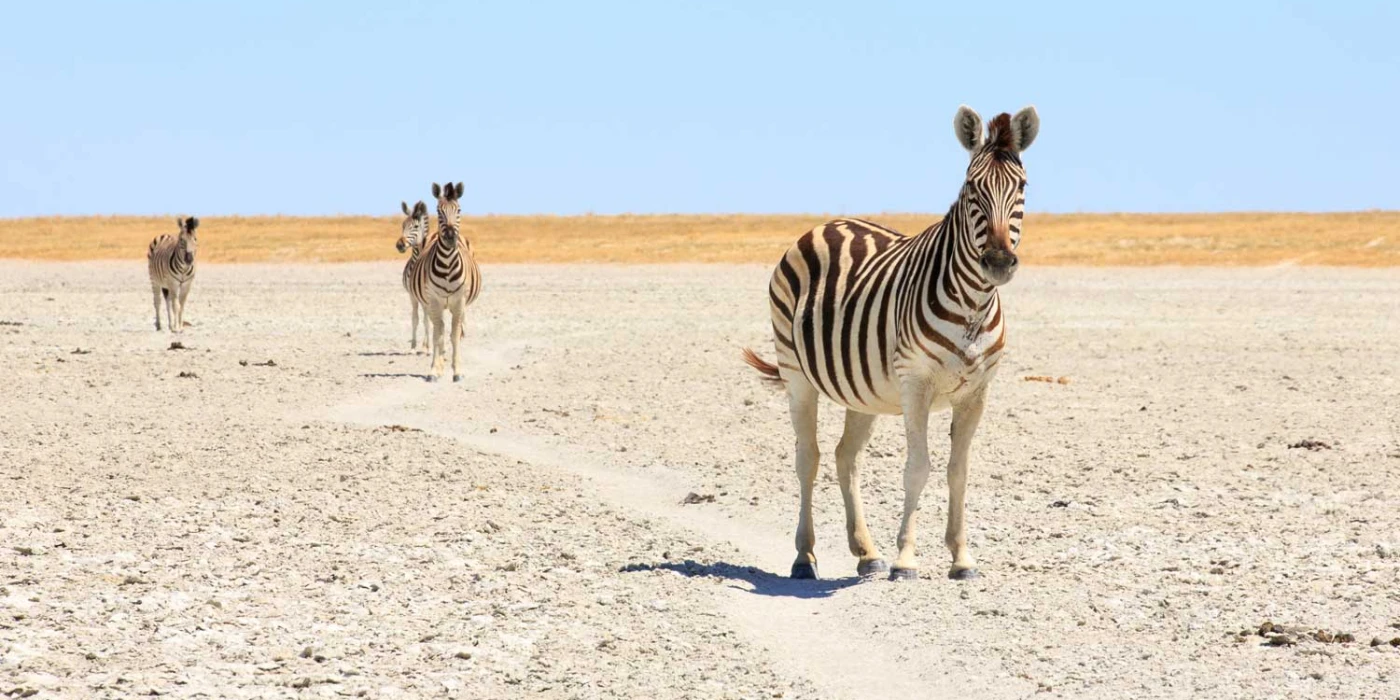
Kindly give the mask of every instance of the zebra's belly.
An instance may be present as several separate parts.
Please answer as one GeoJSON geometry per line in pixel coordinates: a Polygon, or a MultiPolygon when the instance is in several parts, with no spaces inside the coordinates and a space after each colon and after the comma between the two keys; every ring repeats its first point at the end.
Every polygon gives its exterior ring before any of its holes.
{"type": "Polygon", "coordinates": [[[870,342],[877,347],[863,349],[859,343],[852,344],[849,334],[833,333],[834,338],[842,339],[829,348],[823,339],[819,323],[814,325],[818,338],[809,338],[804,331],[803,315],[800,311],[790,332],[795,344],[792,353],[785,353],[780,342],[778,347],[780,363],[793,367],[799,367],[806,378],[820,393],[841,406],[864,413],[879,414],[898,414],[902,412],[899,380],[892,368],[882,365],[877,341],[870,342]]]}

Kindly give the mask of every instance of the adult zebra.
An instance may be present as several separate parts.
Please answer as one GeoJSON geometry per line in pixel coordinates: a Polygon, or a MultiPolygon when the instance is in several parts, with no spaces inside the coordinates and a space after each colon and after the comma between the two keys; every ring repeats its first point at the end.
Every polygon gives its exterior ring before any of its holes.
{"type": "Polygon", "coordinates": [[[428,308],[420,304],[411,287],[411,280],[423,246],[429,234],[429,221],[426,206],[420,199],[411,210],[405,202],[400,203],[405,216],[401,226],[401,235],[395,245],[399,253],[410,253],[403,270],[403,285],[408,294],[411,305],[411,330],[410,349],[417,351],[418,326],[420,306],[422,309],[424,350],[428,350],[428,308]]]}
{"type": "Polygon", "coordinates": [[[167,324],[172,333],[181,333],[184,325],[183,311],[195,274],[195,257],[197,246],[196,229],[199,223],[197,217],[177,218],[178,234],[163,234],[153,239],[148,248],[148,273],[152,287],[156,331],[161,330],[161,301],[163,296],[166,302],[167,324]]]}
{"type": "Polygon", "coordinates": [[[452,316],[451,335],[453,382],[462,381],[459,365],[459,342],[464,334],[463,326],[465,310],[477,297],[481,288],[481,274],[468,243],[459,231],[460,217],[459,199],[463,190],[462,183],[449,183],[442,187],[433,182],[431,191],[437,200],[438,232],[424,243],[409,283],[410,293],[426,307],[433,326],[433,346],[431,382],[441,378],[444,361],[444,310],[450,311],[452,316]]]}
{"type": "Polygon", "coordinates": [[[847,518],[848,543],[862,576],[889,571],[891,579],[917,578],[915,514],[930,471],[927,436],[929,412],[951,407],[951,451],[947,467],[949,507],[945,541],[953,556],[950,579],[974,579],[978,574],[966,541],[964,506],[970,444],[983,412],[985,393],[1004,349],[1005,329],[997,287],[1010,281],[1019,264],[1015,251],[1021,236],[1026,178],[1019,154],[1033,143],[1040,124],[1034,107],[993,118],[984,141],[980,115],[963,105],[954,119],[955,135],[972,156],[959,197],[941,221],[917,236],[907,236],[866,221],[838,218],[801,236],[780,261],[769,283],[770,305],[778,362],[772,366],[746,348],[744,357],[751,366],[786,385],[796,438],[796,468],[800,484],[800,509],[792,578],[816,578],[811,502],[819,455],[816,433],[818,396],[824,395],[846,408],[845,429],[836,450],[836,462],[847,518]],[[903,414],[908,448],[904,477],[905,497],[898,543],[899,553],[892,570],[882,558],[865,525],[856,458],[868,441],[876,414],[903,414]]]}

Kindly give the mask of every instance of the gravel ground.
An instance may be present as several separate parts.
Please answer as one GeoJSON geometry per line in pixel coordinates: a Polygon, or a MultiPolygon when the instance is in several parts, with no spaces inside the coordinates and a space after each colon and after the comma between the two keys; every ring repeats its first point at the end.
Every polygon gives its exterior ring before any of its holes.
{"type": "MultiPolygon", "coordinates": [[[[984,578],[964,584],[944,580],[942,485],[932,481],[923,512],[925,578],[907,583],[855,580],[830,456],[842,418],[828,403],[822,415],[824,463],[816,504],[822,582],[788,582],[796,501],[786,400],[738,361],[744,344],[771,356],[764,266],[498,266],[485,268],[486,291],[468,315],[465,383],[427,384],[428,358],[408,350],[408,307],[396,264],[203,266],[190,299],[182,351],[156,331],[142,264],[0,262],[0,350],[6,383],[0,426],[0,695],[47,697],[562,697],[732,698],[999,697],[1400,697],[1400,556],[1400,272],[1332,269],[1028,269],[1005,292],[1011,344],[974,449],[968,529],[984,578]]],[[[898,420],[882,419],[864,459],[871,532],[892,552],[901,496],[902,434],[898,420]]]]}

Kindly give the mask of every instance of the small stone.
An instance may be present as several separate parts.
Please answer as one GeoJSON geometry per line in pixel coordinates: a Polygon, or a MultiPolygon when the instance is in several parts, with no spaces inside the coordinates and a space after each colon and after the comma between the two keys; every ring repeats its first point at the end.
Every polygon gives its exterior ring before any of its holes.
{"type": "Polygon", "coordinates": [[[1325,643],[1330,643],[1336,639],[1332,633],[1325,630],[1319,630],[1314,633],[1313,638],[1317,641],[1325,643]]]}
{"type": "Polygon", "coordinates": [[[302,677],[290,683],[290,687],[298,689],[306,688],[310,687],[312,683],[310,677],[302,677]]]}
{"type": "Polygon", "coordinates": [[[1296,645],[1297,641],[1296,638],[1289,634],[1278,634],[1269,638],[1267,643],[1272,646],[1291,646],[1296,645]]]}
{"type": "Polygon", "coordinates": [[[1377,636],[1372,638],[1370,645],[1372,647],[1377,647],[1387,643],[1383,638],[1377,636]]]}
{"type": "Polygon", "coordinates": [[[616,601],[614,596],[610,594],[599,594],[596,599],[597,604],[606,606],[614,604],[616,601]]]}
{"type": "Polygon", "coordinates": [[[22,556],[32,556],[36,554],[36,550],[32,547],[26,546],[17,546],[12,549],[16,552],[22,556]]]}
{"type": "Polygon", "coordinates": [[[1396,551],[1394,546],[1386,543],[1376,543],[1375,548],[1377,556],[1383,559],[1396,558],[1396,551]]]}
{"type": "Polygon", "coordinates": [[[667,610],[669,606],[665,601],[657,599],[651,602],[650,606],[654,610],[659,612],[663,612],[667,610]]]}
{"type": "Polygon", "coordinates": [[[314,651],[311,646],[307,646],[299,654],[300,658],[307,659],[314,657],[314,651]]]}
{"type": "Polygon", "coordinates": [[[1261,636],[1267,635],[1274,630],[1274,624],[1270,621],[1266,621],[1262,623],[1258,629],[1257,634],[1261,636]]]}
{"type": "Polygon", "coordinates": [[[1353,643],[1357,640],[1354,635],[1350,633],[1339,633],[1334,636],[1334,641],[1338,643],[1353,643]]]}
{"type": "Polygon", "coordinates": [[[465,660],[470,660],[472,657],[472,653],[468,651],[459,651],[454,654],[454,658],[465,660]]]}

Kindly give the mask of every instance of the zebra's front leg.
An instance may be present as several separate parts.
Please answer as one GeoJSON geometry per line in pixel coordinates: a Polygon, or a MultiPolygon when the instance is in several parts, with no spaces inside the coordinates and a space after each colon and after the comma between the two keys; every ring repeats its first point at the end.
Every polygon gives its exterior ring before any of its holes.
{"type": "MultiPolygon", "coordinates": [[[[410,294],[411,310],[411,327],[410,350],[414,352],[418,352],[418,347],[417,343],[419,323],[419,303],[417,299],[414,295],[410,294]]],[[[424,326],[425,344],[426,346],[427,324],[426,311],[424,314],[424,326]]]]}
{"type": "Polygon", "coordinates": [[[922,379],[911,379],[905,381],[901,388],[901,401],[904,418],[908,452],[904,476],[905,493],[903,515],[898,538],[899,553],[890,575],[891,580],[912,580],[918,577],[918,563],[916,553],[916,532],[915,518],[921,494],[927,483],[930,472],[927,435],[928,419],[932,390],[929,383],[922,379]]]}
{"type": "Polygon", "coordinates": [[[844,432],[836,448],[836,465],[845,508],[848,545],[852,554],[858,557],[857,574],[862,577],[887,573],[890,567],[882,557],[869,532],[864,518],[858,466],[858,457],[870,438],[876,416],[847,409],[844,432]]]}
{"type": "Polygon", "coordinates": [[[948,577],[957,580],[969,580],[979,577],[974,560],[968,548],[965,521],[965,498],[971,442],[980,422],[984,407],[985,391],[985,386],[953,407],[950,432],[951,448],[947,471],[949,494],[948,517],[945,541],[952,555],[953,561],[948,577]]]}
{"type": "Polygon", "coordinates": [[[161,331],[161,288],[157,285],[152,286],[155,320],[155,330],[161,331]]]}
{"type": "Polygon", "coordinates": [[[430,352],[430,347],[429,330],[431,323],[429,309],[427,304],[419,304],[422,316],[423,339],[422,352],[430,352]]]}
{"type": "Polygon", "coordinates": [[[165,306],[167,327],[172,333],[176,332],[174,316],[174,297],[173,290],[163,287],[162,292],[165,302],[165,306]]]}
{"type": "Polygon", "coordinates": [[[429,310],[429,317],[431,321],[433,334],[432,351],[432,362],[429,381],[434,382],[439,380],[443,371],[444,359],[444,328],[443,309],[435,303],[429,310]]]}
{"type": "Polygon", "coordinates": [[[818,394],[814,386],[802,375],[785,377],[789,399],[791,417],[796,437],[795,448],[795,467],[799,482],[800,502],[799,516],[795,539],[797,555],[789,573],[792,579],[818,579],[817,563],[814,551],[815,537],[812,515],[812,497],[819,466],[819,453],[817,435],[818,394]]]}
{"type": "Polygon", "coordinates": [[[176,310],[176,332],[182,333],[184,326],[183,314],[188,296],[190,291],[190,285],[186,284],[181,286],[178,292],[178,296],[176,310]]]}
{"type": "Polygon", "coordinates": [[[459,366],[459,344],[464,332],[464,321],[465,309],[459,304],[452,310],[451,329],[452,362],[453,382],[461,382],[463,378],[459,366]]]}

